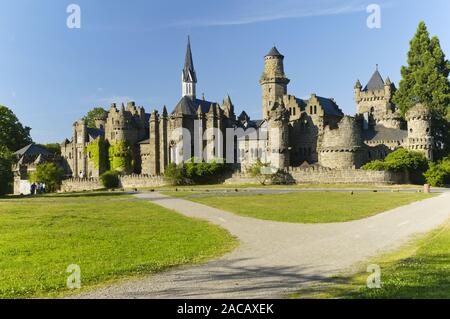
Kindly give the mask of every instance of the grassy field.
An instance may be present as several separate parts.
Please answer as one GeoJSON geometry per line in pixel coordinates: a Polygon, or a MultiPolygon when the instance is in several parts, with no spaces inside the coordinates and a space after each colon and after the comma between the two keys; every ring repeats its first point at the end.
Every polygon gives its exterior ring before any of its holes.
{"type": "Polygon", "coordinates": [[[141,188],[144,190],[156,189],[159,191],[174,191],[175,189],[182,190],[192,190],[194,191],[198,189],[245,189],[249,188],[266,189],[332,189],[330,188],[339,189],[408,189],[415,189],[422,190],[424,186],[408,184],[394,185],[379,184],[381,185],[371,184],[303,184],[281,185],[272,185],[250,184],[214,184],[210,185],[204,185],[182,186],[164,186],[152,188],[141,188]]]}
{"type": "Polygon", "coordinates": [[[446,225],[421,238],[417,239],[395,252],[375,258],[358,267],[356,274],[347,276],[343,275],[331,278],[329,282],[304,288],[290,297],[295,298],[356,298],[360,299],[373,298],[393,299],[398,298],[406,299],[417,298],[443,298],[450,299],[450,226],[448,222],[446,225]],[[382,284],[380,289],[369,289],[366,285],[367,276],[371,275],[365,271],[368,264],[378,264],[381,268],[381,280],[382,284]]]}
{"type": "Polygon", "coordinates": [[[176,213],[147,202],[131,200],[118,194],[98,193],[88,194],[69,194],[61,196],[46,196],[33,199],[10,198],[0,200],[0,298],[54,297],[67,294],[66,281],[69,274],[65,271],[70,264],[80,265],[82,287],[86,288],[131,276],[137,276],[163,270],[173,266],[201,262],[209,258],[221,255],[236,246],[236,241],[228,232],[206,222],[184,217],[176,213]]]}
{"type": "MultiPolygon", "coordinates": [[[[188,200],[234,213],[243,216],[267,220],[296,223],[321,223],[342,222],[360,219],[367,217],[401,206],[417,201],[432,197],[433,195],[421,193],[355,193],[352,195],[351,193],[315,192],[309,192],[305,193],[297,193],[261,195],[233,196],[221,196],[187,197],[188,200]]],[[[180,191],[176,196],[182,196],[180,191]]]]}

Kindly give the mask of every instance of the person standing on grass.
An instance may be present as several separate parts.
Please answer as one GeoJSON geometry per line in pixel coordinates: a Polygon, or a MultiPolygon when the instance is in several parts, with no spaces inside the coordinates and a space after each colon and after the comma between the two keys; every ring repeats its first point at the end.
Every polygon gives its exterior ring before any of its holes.
{"type": "Polygon", "coordinates": [[[34,195],[35,193],[36,188],[36,184],[34,182],[31,184],[30,191],[31,195],[34,195]]]}

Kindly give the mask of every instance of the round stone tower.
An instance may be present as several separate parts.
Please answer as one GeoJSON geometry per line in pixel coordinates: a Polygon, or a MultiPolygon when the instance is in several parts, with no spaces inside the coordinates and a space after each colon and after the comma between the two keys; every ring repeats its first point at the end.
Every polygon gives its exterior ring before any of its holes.
{"type": "Polygon", "coordinates": [[[415,150],[424,153],[429,160],[433,160],[433,147],[434,143],[431,130],[432,130],[431,118],[431,114],[428,108],[427,108],[421,104],[417,104],[406,113],[406,117],[408,129],[408,135],[407,148],[411,150],[415,150]]]}
{"type": "Polygon", "coordinates": [[[284,72],[284,56],[278,51],[276,47],[273,47],[265,57],[265,63],[264,72],[261,78],[260,83],[262,90],[262,100],[263,118],[267,120],[269,117],[271,106],[276,102],[283,98],[283,96],[287,94],[287,86],[290,81],[286,76],[284,72]]]}
{"type": "Polygon", "coordinates": [[[344,116],[336,128],[325,127],[323,134],[322,143],[319,152],[319,164],[322,166],[332,168],[360,168],[365,161],[364,145],[361,136],[361,130],[360,123],[355,118],[348,116],[344,116]]]}
{"type": "Polygon", "coordinates": [[[269,139],[268,144],[268,149],[269,159],[271,166],[277,169],[283,170],[289,167],[290,163],[289,152],[289,128],[288,124],[289,118],[289,113],[281,100],[272,104],[269,112],[268,129],[268,135],[269,139]]]}

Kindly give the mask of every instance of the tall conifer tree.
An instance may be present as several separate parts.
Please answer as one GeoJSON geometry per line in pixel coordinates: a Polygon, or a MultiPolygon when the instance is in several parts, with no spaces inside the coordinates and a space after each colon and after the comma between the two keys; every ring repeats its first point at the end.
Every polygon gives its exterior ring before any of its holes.
{"type": "Polygon", "coordinates": [[[415,35],[410,43],[410,49],[408,53],[407,66],[403,66],[401,70],[402,79],[399,87],[393,99],[401,111],[404,116],[408,110],[416,104],[421,103],[431,110],[433,117],[433,135],[435,139],[436,147],[436,152],[435,157],[440,158],[448,154],[450,145],[450,126],[447,119],[447,115],[450,107],[450,82],[448,78],[450,71],[450,62],[446,60],[445,55],[441,48],[439,40],[436,36],[431,38],[424,21],[420,22],[415,35]]]}

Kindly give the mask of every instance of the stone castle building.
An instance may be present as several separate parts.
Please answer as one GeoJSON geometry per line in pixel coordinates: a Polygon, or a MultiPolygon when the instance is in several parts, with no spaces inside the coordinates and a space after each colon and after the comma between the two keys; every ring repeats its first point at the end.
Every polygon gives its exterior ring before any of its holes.
{"type": "Polygon", "coordinates": [[[133,102],[119,106],[114,103],[105,115],[96,119],[96,128],[89,128],[83,120],[74,123],[72,140],[64,140],[61,147],[67,175],[75,177],[97,177],[109,167],[96,159],[100,155],[92,153],[89,146],[102,141],[108,145],[126,145],[121,148],[110,148],[106,155],[110,161],[123,159],[132,164],[120,168],[125,174],[162,175],[169,163],[180,163],[191,157],[202,157],[207,160],[224,156],[228,142],[233,142],[232,158],[241,171],[259,159],[270,163],[274,168],[283,169],[305,165],[318,165],[330,168],[358,168],[370,160],[382,159],[390,152],[400,147],[422,151],[428,158],[432,158],[432,144],[430,117],[428,111],[420,105],[410,110],[404,121],[391,99],[396,88],[389,78],[384,81],[377,69],[364,88],[358,79],[355,86],[356,115],[352,117],[344,114],[334,99],[312,94],[309,99],[301,99],[288,93],[289,80],[284,72],[284,57],[274,46],[264,58],[264,70],[259,83],[262,89],[262,120],[252,120],[244,110],[239,116],[235,116],[235,107],[229,95],[220,103],[196,97],[197,76],[194,66],[190,41],[188,41],[185,62],[181,77],[182,97],[170,113],[164,105],[161,113],[154,111],[150,114],[133,102]],[[236,133],[231,137],[225,132],[232,128],[236,133]]]}

